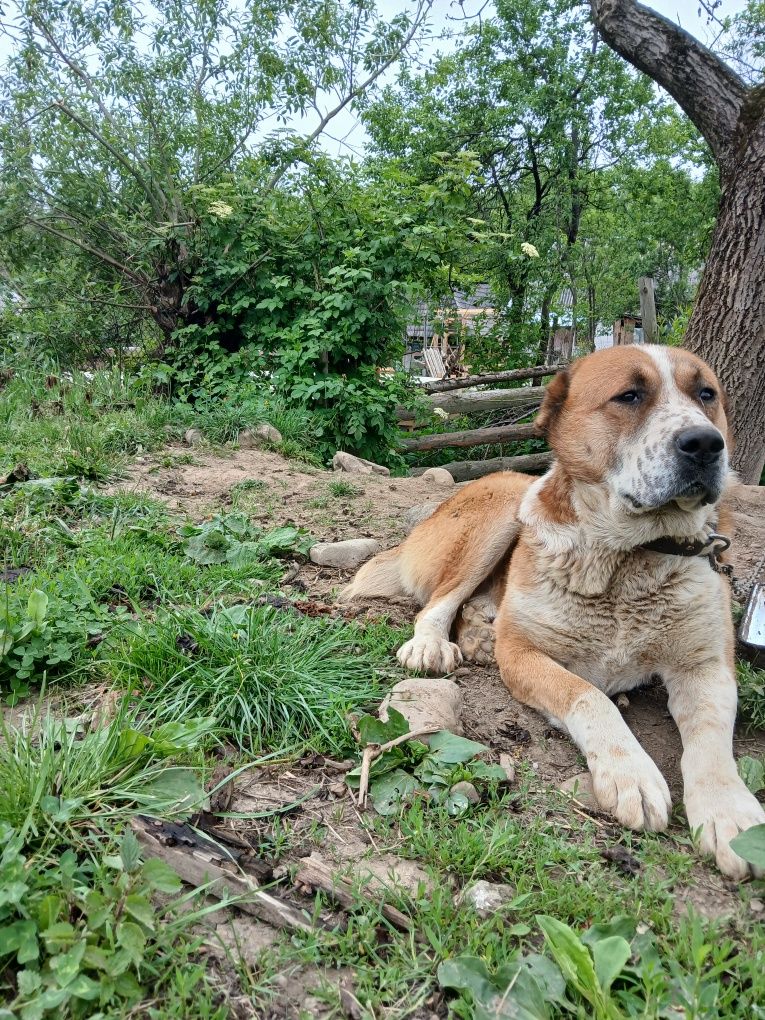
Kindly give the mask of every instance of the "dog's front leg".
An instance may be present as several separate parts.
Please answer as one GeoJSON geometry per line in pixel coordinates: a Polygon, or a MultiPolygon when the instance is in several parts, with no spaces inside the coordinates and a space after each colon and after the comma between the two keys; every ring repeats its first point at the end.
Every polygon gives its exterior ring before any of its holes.
{"type": "Polygon", "coordinates": [[[568,732],[587,759],[596,798],[601,808],[613,814],[621,824],[632,829],[663,830],[668,823],[671,800],[667,784],[653,761],[643,749],[622,718],[620,712],[607,696],[586,681],[566,669],[518,636],[514,637],[508,624],[500,618],[497,624],[497,659],[504,682],[517,699],[539,711],[568,732]]]}
{"type": "Polygon", "coordinates": [[[700,850],[715,857],[718,867],[725,874],[740,880],[749,874],[751,868],[730,847],[730,842],[740,831],[765,822],[765,811],[739,776],[733,754],[732,743],[737,701],[736,684],[732,668],[723,661],[715,660],[693,670],[665,670],[664,679],[669,695],[669,707],[681,734],[683,749],[681,764],[684,786],[684,802],[691,831],[699,831],[700,850]]]}

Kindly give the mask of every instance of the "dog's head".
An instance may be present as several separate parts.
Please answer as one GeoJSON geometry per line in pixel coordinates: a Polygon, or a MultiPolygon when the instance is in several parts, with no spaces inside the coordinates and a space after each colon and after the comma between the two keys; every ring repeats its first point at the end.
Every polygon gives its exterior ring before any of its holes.
{"type": "Polygon", "coordinates": [[[714,373],[702,360],[684,350],[649,345],[620,347],[599,351],[576,362],[555,377],[549,385],[536,423],[539,433],[546,436],[561,465],[573,480],[606,486],[612,499],[617,499],[630,514],[643,514],[671,506],[687,512],[719,500],[728,474],[728,430],[722,389],[714,373]]]}

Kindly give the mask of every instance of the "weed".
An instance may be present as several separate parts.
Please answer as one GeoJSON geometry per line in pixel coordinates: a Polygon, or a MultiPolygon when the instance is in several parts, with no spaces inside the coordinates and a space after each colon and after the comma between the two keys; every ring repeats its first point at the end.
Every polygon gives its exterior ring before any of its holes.
{"type": "Polygon", "coordinates": [[[363,489],[347,481],[341,480],[333,480],[329,482],[327,487],[330,494],[333,498],[350,498],[363,495],[363,489]]]}

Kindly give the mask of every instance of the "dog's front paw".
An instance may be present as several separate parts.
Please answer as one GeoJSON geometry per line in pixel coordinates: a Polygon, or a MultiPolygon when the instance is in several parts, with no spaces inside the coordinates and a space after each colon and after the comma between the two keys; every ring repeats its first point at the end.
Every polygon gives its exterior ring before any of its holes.
{"type": "Polygon", "coordinates": [[[404,667],[412,671],[423,672],[433,675],[443,675],[453,672],[462,661],[462,655],[457,645],[443,639],[431,636],[415,636],[398,650],[397,658],[404,667]]]}
{"type": "Polygon", "coordinates": [[[671,805],[671,797],[665,780],[651,758],[641,750],[633,752],[626,751],[621,747],[614,747],[610,751],[591,756],[589,762],[595,796],[601,808],[614,815],[621,825],[637,830],[662,831],[667,827],[671,805]]]}
{"type": "Polygon", "coordinates": [[[721,873],[740,880],[752,874],[758,877],[762,875],[761,870],[747,863],[731,849],[730,842],[741,832],[753,826],[765,823],[765,811],[741,780],[733,780],[723,785],[697,786],[686,795],[685,801],[686,813],[691,830],[698,833],[699,848],[703,853],[713,856],[721,873]]]}

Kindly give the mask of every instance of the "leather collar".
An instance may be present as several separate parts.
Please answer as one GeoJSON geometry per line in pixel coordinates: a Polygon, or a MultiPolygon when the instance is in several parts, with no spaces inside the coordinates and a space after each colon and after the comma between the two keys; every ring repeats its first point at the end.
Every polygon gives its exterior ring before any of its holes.
{"type": "Polygon", "coordinates": [[[726,536],[713,532],[704,539],[693,540],[673,538],[668,536],[659,538],[643,544],[637,547],[643,550],[668,555],[687,557],[705,556],[709,561],[710,565],[715,572],[731,576],[732,572],[732,565],[720,563],[720,556],[731,546],[731,540],[726,536]]]}

